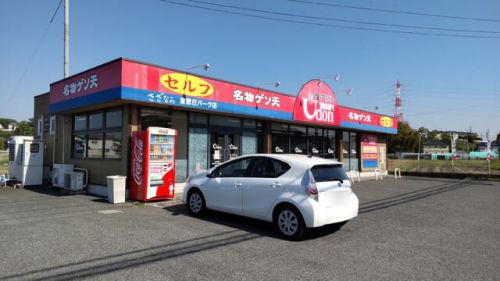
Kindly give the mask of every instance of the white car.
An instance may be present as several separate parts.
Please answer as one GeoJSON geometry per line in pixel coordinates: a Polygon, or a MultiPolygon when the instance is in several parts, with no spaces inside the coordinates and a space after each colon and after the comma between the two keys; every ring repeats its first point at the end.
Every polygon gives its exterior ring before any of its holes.
{"type": "Polygon", "coordinates": [[[292,240],[300,240],[305,233],[306,228],[312,228],[337,223],[344,223],[357,216],[359,205],[358,197],[351,191],[351,184],[340,162],[305,155],[261,154],[254,154],[239,157],[205,171],[192,176],[187,180],[183,195],[183,202],[187,204],[189,211],[194,215],[201,215],[206,209],[210,209],[272,222],[282,237],[292,240]]]}

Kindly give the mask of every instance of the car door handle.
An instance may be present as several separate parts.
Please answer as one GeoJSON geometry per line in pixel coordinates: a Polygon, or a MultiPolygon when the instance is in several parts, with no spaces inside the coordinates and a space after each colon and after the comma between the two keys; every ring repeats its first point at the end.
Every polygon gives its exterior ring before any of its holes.
{"type": "Polygon", "coordinates": [[[236,187],[241,187],[243,184],[239,182],[236,183],[235,182],[233,186],[236,187]]]}
{"type": "Polygon", "coordinates": [[[271,186],[274,188],[280,187],[283,185],[280,183],[273,183],[271,186]]]}

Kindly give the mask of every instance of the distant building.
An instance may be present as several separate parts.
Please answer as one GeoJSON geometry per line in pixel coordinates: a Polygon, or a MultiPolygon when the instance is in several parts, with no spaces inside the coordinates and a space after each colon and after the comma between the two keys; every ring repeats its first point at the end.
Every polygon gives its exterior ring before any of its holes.
{"type": "Polygon", "coordinates": [[[448,153],[449,151],[449,146],[446,142],[440,141],[429,141],[423,144],[423,153],[448,153]]]}
{"type": "MultiPolygon", "coordinates": [[[[482,142],[478,142],[476,151],[487,152],[487,142],[485,141],[480,141],[482,142]]],[[[500,146],[500,143],[497,141],[492,141],[491,144],[491,151],[493,152],[497,151],[500,146]]]]}
{"type": "MultiPolygon", "coordinates": [[[[437,130],[433,130],[429,133],[431,133],[435,134],[436,138],[440,140],[442,139],[442,135],[450,135],[451,131],[443,131],[437,130]]],[[[477,135],[477,133],[470,131],[472,132],[467,132],[453,131],[453,133],[457,133],[459,137],[459,139],[466,138],[472,135],[477,135]]]]}
{"type": "Polygon", "coordinates": [[[4,125],[0,124],[0,131],[5,132],[10,132],[15,131],[17,127],[16,124],[9,124],[6,126],[2,126],[4,125]]]}

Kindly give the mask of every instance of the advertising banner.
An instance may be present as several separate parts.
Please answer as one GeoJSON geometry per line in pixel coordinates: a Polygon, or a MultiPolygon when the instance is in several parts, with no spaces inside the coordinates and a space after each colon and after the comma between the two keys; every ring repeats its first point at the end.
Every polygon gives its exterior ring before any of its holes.
{"type": "Polygon", "coordinates": [[[375,135],[365,135],[365,134],[361,136],[361,149],[362,167],[365,168],[377,168],[378,166],[378,161],[377,140],[377,136],[375,135]]]}
{"type": "Polygon", "coordinates": [[[386,132],[384,133],[397,134],[397,118],[378,114],[361,110],[344,107],[338,107],[338,117],[337,117],[340,121],[339,123],[340,127],[371,131],[386,132]]]}
{"type": "Polygon", "coordinates": [[[295,100],[295,104],[293,110],[293,120],[328,125],[336,125],[339,123],[336,117],[337,102],[333,92],[327,84],[318,79],[316,79],[308,82],[301,88],[295,100]]]}
{"type": "Polygon", "coordinates": [[[49,96],[51,112],[55,112],[104,102],[120,98],[121,76],[121,60],[114,61],[73,76],[50,85],[50,96],[49,96]]]}
{"type": "Polygon", "coordinates": [[[290,120],[292,116],[294,97],[271,91],[213,79],[159,67],[137,63],[124,60],[123,64],[122,83],[123,89],[122,98],[127,99],[153,103],[185,107],[197,109],[248,115],[270,117],[279,119],[290,120]]]}

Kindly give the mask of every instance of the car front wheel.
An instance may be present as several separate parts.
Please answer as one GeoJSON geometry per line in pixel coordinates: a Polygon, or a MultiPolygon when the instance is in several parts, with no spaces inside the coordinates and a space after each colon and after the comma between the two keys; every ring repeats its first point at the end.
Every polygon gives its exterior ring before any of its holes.
{"type": "Polygon", "coordinates": [[[301,215],[299,211],[295,208],[289,206],[285,206],[280,208],[275,214],[274,219],[274,223],[275,227],[281,236],[286,239],[291,240],[301,240],[304,236],[306,228],[301,215]]]}
{"type": "Polygon", "coordinates": [[[197,190],[192,190],[189,194],[187,202],[188,208],[191,214],[198,216],[203,214],[205,210],[205,201],[201,192],[197,190]]]}

